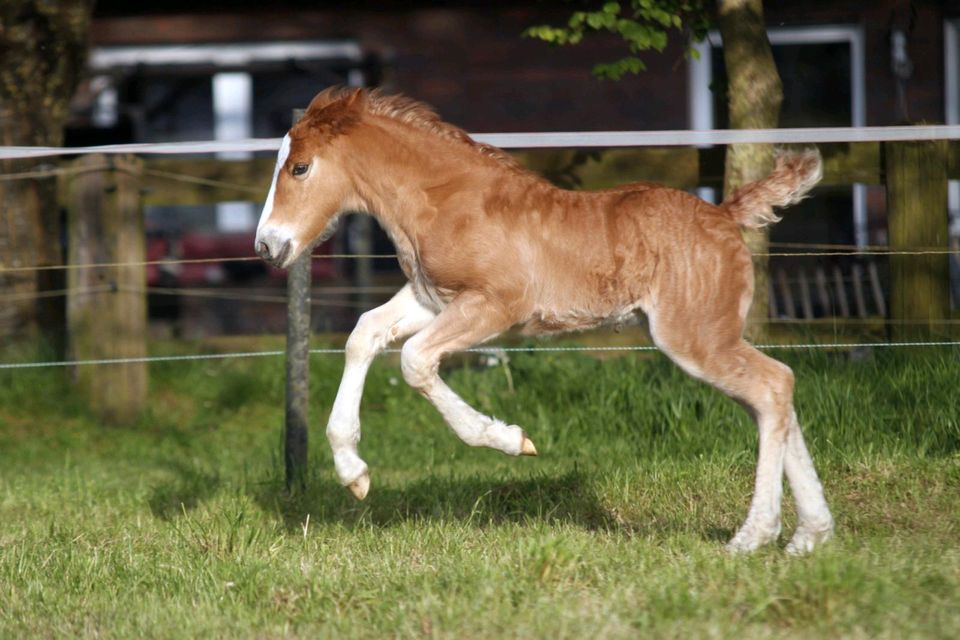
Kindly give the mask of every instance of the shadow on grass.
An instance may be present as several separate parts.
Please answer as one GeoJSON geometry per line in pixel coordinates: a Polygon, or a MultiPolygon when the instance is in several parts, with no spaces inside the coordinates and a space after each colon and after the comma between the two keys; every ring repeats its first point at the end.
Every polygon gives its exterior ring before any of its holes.
{"type": "Polygon", "coordinates": [[[734,534],[731,528],[718,526],[716,522],[678,515],[666,516],[662,513],[642,512],[624,518],[616,508],[604,503],[591,486],[584,473],[574,470],[557,475],[504,481],[481,477],[453,478],[429,478],[398,487],[375,486],[365,501],[357,502],[344,487],[328,480],[313,479],[304,490],[289,492],[281,482],[264,483],[254,489],[252,497],[265,512],[274,514],[288,531],[300,532],[308,514],[311,522],[338,523],[348,527],[390,527],[406,522],[425,522],[429,521],[462,522],[478,527],[507,523],[559,525],[572,525],[588,531],[616,532],[631,537],[662,539],[677,534],[691,535],[707,542],[725,543],[734,534]]]}
{"type": "MultiPolygon", "coordinates": [[[[587,475],[576,469],[553,475],[543,474],[532,478],[503,480],[479,475],[463,477],[429,477],[403,484],[375,485],[365,502],[357,502],[345,488],[327,478],[311,477],[302,489],[289,491],[282,480],[274,478],[257,483],[244,483],[247,495],[270,517],[274,518],[289,532],[300,532],[305,521],[339,524],[348,527],[372,527],[387,528],[411,522],[458,522],[477,527],[511,523],[523,524],[570,525],[589,531],[615,532],[632,537],[664,538],[679,533],[692,535],[708,542],[724,543],[732,536],[733,530],[696,517],[686,517],[671,510],[669,515],[646,508],[625,517],[616,507],[605,503],[592,487],[587,475]]],[[[222,489],[224,484],[219,475],[176,461],[165,461],[165,465],[177,477],[154,488],[147,502],[154,516],[168,521],[194,509],[222,489]]]]}
{"type": "MultiPolygon", "coordinates": [[[[667,515],[649,507],[624,517],[616,507],[604,503],[591,486],[585,474],[573,470],[553,476],[546,475],[525,479],[499,480],[480,476],[443,478],[433,477],[398,486],[377,485],[365,501],[357,502],[345,488],[327,479],[313,477],[302,490],[289,491],[280,479],[246,484],[246,493],[269,517],[273,517],[290,533],[299,533],[305,521],[339,524],[348,528],[361,527],[387,528],[410,522],[458,522],[479,528],[506,523],[558,525],[570,525],[589,531],[619,533],[630,537],[662,539],[678,534],[691,535],[706,542],[724,544],[735,530],[691,514],[687,517],[672,510],[667,515]]],[[[147,501],[154,517],[170,521],[196,508],[223,488],[224,483],[218,475],[176,462],[166,462],[167,467],[178,475],[173,481],[156,486],[147,501]]]]}
{"type": "Polygon", "coordinates": [[[157,485],[152,489],[148,502],[153,515],[164,520],[170,520],[186,511],[190,511],[215,494],[222,485],[222,481],[218,475],[198,469],[194,465],[169,459],[163,465],[177,476],[173,481],[157,485]]]}
{"type": "Polygon", "coordinates": [[[565,523],[591,530],[609,530],[621,528],[615,516],[607,510],[579,471],[571,471],[555,477],[541,477],[519,480],[498,481],[480,477],[462,478],[431,478],[400,486],[376,486],[364,502],[358,502],[342,487],[332,481],[312,479],[304,490],[289,492],[281,482],[269,482],[254,488],[253,497],[263,510],[276,515],[289,530],[299,530],[309,514],[311,521],[337,522],[349,526],[355,525],[388,527],[409,521],[443,520],[468,522],[476,526],[513,522],[520,523],[535,521],[551,524],[565,523]]]}

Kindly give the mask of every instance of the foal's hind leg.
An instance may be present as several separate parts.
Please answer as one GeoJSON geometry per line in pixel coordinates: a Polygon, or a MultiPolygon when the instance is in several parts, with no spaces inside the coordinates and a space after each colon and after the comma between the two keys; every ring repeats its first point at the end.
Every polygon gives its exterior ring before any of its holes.
{"type": "Polygon", "coordinates": [[[798,516],[798,526],[785,551],[792,554],[802,554],[812,551],[814,547],[832,537],[834,525],[832,517],[823,494],[823,490],[801,432],[800,425],[794,412],[791,417],[791,425],[787,440],[787,450],[785,460],[785,470],[796,504],[798,516]]]}
{"type": "Polygon", "coordinates": [[[793,401],[794,376],[787,366],[761,353],[745,342],[741,341],[715,370],[718,375],[717,387],[748,405],[758,425],[759,446],[754,495],[746,520],[728,544],[731,551],[750,551],[779,537],[784,463],[787,452],[787,440],[794,416],[793,401]]]}
{"type": "Polygon", "coordinates": [[[465,293],[455,299],[425,328],[409,340],[402,349],[401,364],[405,380],[428,399],[439,411],[449,426],[463,442],[469,445],[490,447],[511,455],[536,455],[536,450],[522,429],[487,416],[473,409],[442,381],[438,374],[440,359],[448,354],[462,350],[489,339],[513,325],[507,315],[479,294],[465,293]]]}
{"type": "Polygon", "coordinates": [[[369,488],[369,478],[367,464],[358,456],[357,447],[360,437],[359,409],[366,375],[373,360],[390,342],[409,336],[428,324],[436,315],[419,304],[409,284],[403,287],[388,303],[362,314],[346,345],[345,367],[338,392],[329,419],[326,432],[332,449],[336,471],[341,483],[349,487],[357,498],[363,499],[369,488]]]}
{"type": "Polygon", "coordinates": [[[677,330],[657,332],[652,322],[651,329],[658,346],[688,373],[706,381],[745,405],[757,423],[759,435],[759,449],[753,500],[746,520],[728,544],[728,548],[734,551],[751,551],[777,538],[780,531],[780,516],[784,462],[793,413],[792,401],[794,376],[788,367],[766,356],[741,339],[717,340],[724,331],[718,327],[702,332],[692,326],[682,333],[677,330]],[[706,344],[704,336],[712,334],[713,343],[706,344]]]}

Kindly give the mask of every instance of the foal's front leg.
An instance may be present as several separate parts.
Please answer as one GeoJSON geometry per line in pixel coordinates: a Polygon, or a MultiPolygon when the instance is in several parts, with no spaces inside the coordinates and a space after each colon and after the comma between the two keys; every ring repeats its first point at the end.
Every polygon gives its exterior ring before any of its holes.
{"type": "Polygon", "coordinates": [[[522,429],[482,414],[471,407],[443,382],[437,373],[441,358],[453,352],[457,352],[494,337],[513,324],[507,314],[480,294],[464,293],[455,299],[425,328],[405,343],[401,355],[402,372],[406,381],[428,399],[440,412],[451,429],[468,445],[490,447],[511,455],[536,455],[536,449],[522,429]]]}
{"type": "Polygon", "coordinates": [[[421,305],[416,299],[409,284],[401,289],[390,301],[362,315],[346,343],[345,366],[339,389],[331,412],[326,431],[333,453],[335,467],[340,482],[349,488],[358,499],[364,499],[369,488],[369,475],[367,465],[357,454],[357,446],[360,439],[359,409],[366,375],[373,360],[389,343],[417,332],[433,320],[435,314],[421,305]]]}

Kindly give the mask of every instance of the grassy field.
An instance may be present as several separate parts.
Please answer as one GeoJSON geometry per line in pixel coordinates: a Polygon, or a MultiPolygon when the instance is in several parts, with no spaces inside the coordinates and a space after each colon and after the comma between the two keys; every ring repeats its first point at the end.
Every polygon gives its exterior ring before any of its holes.
{"type": "Polygon", "coordinates": [[[280,457],[283,381],[280,358],[153,365],[151,411],[133,428],[105,428],[90,417],[60,370],[0,372],[0,637],[243,637],[635,638],[956,637],[960,626],[960,352],[885,351],[854,362],[841,355],[782,353],[798,375],[798,411],[837,520],[838,538],[808,558],[788,558],[781,549],[795,521],[788,493],[783,541],[750,557],[730,557],[721,547],[747,512],[757,434],[739,408],[654,355],[598,359],[572,354],[512,354],[512,393],[503,367],[480,368],[472,358],[450,368],[445,376],[474,406],[527,428],[541,457],[518,459],[466,447],[448,433],[436,413],[400,381],[396,364],[385,358],[373,367],[363,408],[364,436],[360,451],[371,466],[373,483],[367,502],[358,503],[335,483],[323,431],[342,365],[339,357],[313,357],[311,472],[307,489],[289,496],[282,486],[280,457]]]}

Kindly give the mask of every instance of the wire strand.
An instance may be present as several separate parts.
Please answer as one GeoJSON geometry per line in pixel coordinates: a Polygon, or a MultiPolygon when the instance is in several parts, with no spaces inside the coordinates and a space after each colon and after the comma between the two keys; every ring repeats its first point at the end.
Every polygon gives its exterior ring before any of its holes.
{"type": "MultiPolygon", "coordinates": [[[[114,292],[188,297],[254,303],[285,304],[290,301],[286,295],[265,294],[239,289],[213,289],[182,287],[161,287],[155,286],[135,287],[106,285],[76,290],[61,289],[30,293],[0,295],[0,301],[9,302],[23,300],[49,298],[70,295],[89,295],[114,292]]],[[[960,318],[927,319],[913,320],[876,317],[852,317],[830,316],[811,318],[792,318],[778,317],[756,322],[767,325],[815,325],[828,326],[861,325],[888,326],[896,325],[939,326],[960,324],[960,318]]],[[[311,307],[332,307],[362,309],[369,308],[366,302],[337,299],[313,298],[327,294],[366,294],[374,297],[394,294],[398,289],[386,287],[352,288],[348,287],[342,288],[332,287],[328,292],[318,288],[311,292],[311,307]]]]}
{"type": "MultiPolygon", "coordinates": [[[[0,274],[33,271],[70,270],[105,268],[117,268],[141,266],[170,266],[186,264],[203,264],[260,261],[258,256],[243,256],[241,257],[201,258],[191,259],[166,259],[136,262],[114,262],[104,263],[45,265],[0,267],[0,274]]],[[[310,256],[314,260],[343,259],[367,259],[396,258],[396,254],[321,254],[310,256]]]]}
{"type": "MultiPolygon", "coordinates": [[[[0,363],[0,370],[120,364],[151,363],[214,360],[278,356],[287,353],[282,350],[178,355],[174,356],[147,356],[141,357],[48,361],[17,363],[0,363]]],[[[829,343],[773,344],[758,344],[754,347],[764,350],[793,350],[808,349],[812,350],[876,348],[956,347],[960,347],[960,341],[914,341],[907,342],[829,343]]],[[[657,347],[650,345],[623,345],[625,346],[517,347],[478,347],[464,350],[468,353],[485,353],[495,355],[499,353],[550,353],[615,352],[647,352],[658,351],[657,347]]],[[[344,354],[345,350],[341,348],[319,348],[308,351],[314,355],[333,355],[344,354]]],[[[401,349],[386,349],[386,353],[399,353],[401,349]]]]}
{"type": "Polygon", "coordinates": [[[43,169],[12,173],[0,174],[0,181],[6,182],[30,179],[36,179],[61,176],[110,170],[119,168],[106,164],[86,167],[81,166],[43,169]]]}
{"type": "Polygon", "coordinates": [[[145,168],[142,173],[144,175],[180,182],[215,188],[221,188],[255,194],[261,197],[265,195],[263,189],[257,187],[253,187],[217,180],[193,176],[160,170],[145,168]]]}
{"type": "MultiPolygon", "coordinates": [[[[166,259],[140,262],[106,263],[97,263],[73,265],[66,264],[56,265],[16,266],[10,267],[0,266],[0,274],[35,271],[89,269],[100,268],[118,268],[140,266],[171,266],[185,264],[198,264],[260,261],[258,256],[182,259],[166,259]]],[[[761,252],[753,253],[753,257],[816,257],[839,256],[843,257],[878,256],[960,255],[960,249],[932,249],[910,250],[889,249],[872,251],[831,251],[809,252],[761,252]]],[[[315,260],[344,259],[397,259],[397,254],[321,254],[310,256],[315,260]]]]}
{"type": "Polygon", "coordinates": [[[68,295],[72,293],[76,295],[91,295],[108,292],[116,290],[113,286],[107,285],[99,287],[93,287],[81,289],[58,289],[35,292],[16,293],[0,295],[0,300],[7,302],[14,302],[22,300],[33,300],[59,297],[68,295]]]}
{"type": "Polygon", "coordinates": [[[919,255],[939,255],[960,254],[960,249],[898,250],[900,249],[886,249],[888,250],[862,251],[831,251],[809,252],[758,252],[751,254],[755,257],[814,257],[837,256],[885,256],[908,255],[912,256],[919,255]]]}
{"type": "MultiPolygon", "coordinates": [[[[179,296],[242,302],[253,302],[287,304],[289,300],[287,296],[283,295],[255,294],[247,295],[240,293],[222,292],[215,290],[192,288],[158,287],[135,288],[131,287],[122,287],[121,290],[131,293],[145,293],[169,296],[179,296]]],[[[369,306],[359,301],[337,300],[324,299],[315,300],[311,299],[311,307],[365,308],[369,306]]]]}
{"type": "MultiPolygon", "coordinates": [[[[264,196],[263,189],[256,187],[173,172],[145,167],[139,173],[144,176],[214,188],[228,189],[264,196]]],[[[37,179],[94,172],[113,171],[119,171],[129,174],[137,173],[118,165],[107,164],[85,167],[81,166],[52,168],[10,173],[0,174],[0,180],[5,182],[32,179],[37,179]]]]}

